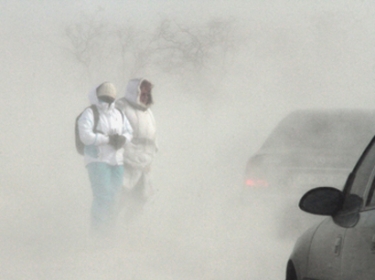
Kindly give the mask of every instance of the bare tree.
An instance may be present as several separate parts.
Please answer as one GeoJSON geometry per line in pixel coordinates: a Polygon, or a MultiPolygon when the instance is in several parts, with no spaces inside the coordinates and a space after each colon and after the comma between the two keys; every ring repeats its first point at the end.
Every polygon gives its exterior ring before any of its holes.
{"type": "Polygon", "coordinates": [[[108,34],[108,27],[102,21],[98,19],[98,12],[92,17],[87,16],[82,14],[80,22],[73,24],[65,28],[65,35],[69,42],[68,46],[66,48],[74,59],[82,65],[83,65],[87,74],[90,83],[92,79],[92,66],[94,59],[100,57],[101,53],[101,48],[103,40],[108,34]]]}
{"type": "Polygon", "coordinates": [[[105,23],[100,19],[100,15],[97,13],[92,16],[82,16],[80,21],[65,28],[65,35],[69,43],[68,49],[72,57],[78,62],[85,67],[89,82],[93,79],[94,71],[112,71],[116,71],[122,80],[127,76],[141,75],[147,70],[162,71],[168,74],[176,74],[183,78],[188,74],[198,75],[201,71],[217,70],[218,62],[221,68],[225,68],[225,62],[227,55],[233,46],[233,20],[214,19],[204,24],[189,25],[168,19],[163,19],[153,28],[143,30],[131,24],[117,26],[105,23]]]}
{"type": "Polygon", "coordinates": [[[203,69],[208,67],[214,61],[224,61],[229,50],[234,47],[233,40],[233,21],[219,19],[215,19],[202,26],[188,26],[169,20],[165,20],[161,22],[158,28],[159,39],[158,42],[158,49],[161,54],[161,65],[164,71],[171,72],[169,71],[187,70],[196,73],[203,69]]]}
{"type": "Polygon", "coordinates": [[[160,39],[151,32],[148,32],[136,29],[132,26],[125,26],[127,27],[118,28],[115,32],[117,38],[120,46],[120,54],[123,66],[123,72],[126,68],[128,73],[131,76],[138,75],[147,67],[153,65],[154,60],[154,56],[158,51],[156,47],[156,42],[160,39]]]}

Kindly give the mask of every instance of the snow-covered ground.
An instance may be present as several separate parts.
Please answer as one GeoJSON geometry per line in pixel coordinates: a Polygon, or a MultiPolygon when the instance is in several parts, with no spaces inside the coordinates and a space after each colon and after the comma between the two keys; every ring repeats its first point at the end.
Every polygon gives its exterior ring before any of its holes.
{"type": "MultiPolygon", "coordinates": [[[[255,207],[240,204],[234,192],[227,189],[226,182],[213,181],[214,185],[209,185],[202,180],[185,176],[182,183],[169,178],[170,186],[160,186],[158,192],[142,214],[130,224],[126,225],[120,217],[118,230],[115,235],[108,240],[95,239],[89,235],[87,223],[89,198],[80,203],[78,198],[61,195],[61,201],[54,197],[51,203],[46,202],[39,204],[36,198],[31,198],[28,204],[17,204],[17,197],[13,196],[3,206],[2,224],[0,270],[3,279],[188,279],[283,279],[286,261],[293,245],[292,240],[278,240],[273,232],[273,224],[278,221],[266,219],[255,207]]],[[[85,190],[80,193],[89,196],[88,184],[74,186],[85,190]]],[[[171,166],[164,176],[168,177],[168,173],[178,173],[180,168],[171,166]]],[[[153,172],[162,172],[162,168],[158,165],[153,172]]],[[[66,186],[65,192],[69,192],[72,186],[66,186]]],[[[32,191],[27,194],[33,196],[32,191]]]]}

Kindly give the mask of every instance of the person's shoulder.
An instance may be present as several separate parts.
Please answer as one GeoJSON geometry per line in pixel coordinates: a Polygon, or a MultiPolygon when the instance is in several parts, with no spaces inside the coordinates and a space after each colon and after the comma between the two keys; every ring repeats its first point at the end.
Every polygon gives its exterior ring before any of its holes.
{"type": "Polygon", "coordinates": [[[97,109],[96,105],[92,105],[87,107],[83,110],[83,114],[94,114],[94,111],[98,112],[98,107],[97,109]]]}
{"type": "Polygon", "coordinates": [[[148,114],[153,115],[153,112],[151,108],[150,107],[146,109],[146,111],[148,114]]]}
{"type": "Polygon", "coordinates": [[[87,106],[89,107],[84,108],[79,116],[79,119],[83,119],[91,117],[94,115],[93,108],[91,106],[87,106]]]}

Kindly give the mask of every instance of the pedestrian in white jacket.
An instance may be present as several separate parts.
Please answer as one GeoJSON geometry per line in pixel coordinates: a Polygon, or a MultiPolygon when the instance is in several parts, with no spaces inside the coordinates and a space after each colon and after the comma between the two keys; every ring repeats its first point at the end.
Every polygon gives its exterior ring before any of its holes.
{"type": "Polygon", "coordinates": [[[138,201],[138,206],[143,206],[147,199],[153,192],[150,179],[150,168],[158,149],[156,142],[156,128],[154,116],[150,108],[153,103],[152,93],[151,92],[153,86],[150,81],[142,78],[129,80],[124,97],[120,99],[116,102],[116,106],[120,109],[128,119],[133,129],[133,136],[132,141],[126,144],[124,154],[124,185],[125,193],[128,199],[124,201],[129,204],[129,197],[134,203],[134,199],[138,201]]]}
{"type": "Polygon", "coordinates": [[[115,108],[116,88],[112,83],[104,82],[89,93],[89,97],[90,103],[96,105],[99,117],[96,128],[94,125],[94,114],[91,108],[88,108],[83,112],[78,121],[79,136],[84,145],[84,158],[90,181],[93,195],[93,200],[91,210],[91,227],[93,231],[101,233],[106,233],[114,226],[117,214],[123,181],[124,167],[124,146],[126,142],[130,142],[132,138],[132,129],[127,119],[120,110],[115,108]]]}

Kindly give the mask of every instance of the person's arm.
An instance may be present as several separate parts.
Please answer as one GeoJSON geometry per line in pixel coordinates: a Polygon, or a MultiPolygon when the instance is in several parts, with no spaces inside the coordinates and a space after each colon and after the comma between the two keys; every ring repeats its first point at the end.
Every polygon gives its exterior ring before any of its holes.
{"type": "Polygon", "coordinates": [[[122,111],[123,117],[123,123],[122,134],[126,139],[127,142],[131,142],[131,141],[133,137],[133,130],[132,126],[131,126],[129,121],[124,113],[122,111]]]}
{"type": "Polygon", "coordinates": [[[97,145],[107,144],[109,141],[109,137],[99,132],[95,133],[94,130],[94,118],[93,111],[89,108],[87,108],[82,114],[78,121],[78,123],[79,135],[82,142],[86,145],[92,145],[99,146],[97,145]]]}
{"type": "Polygon", "coordinates": [[[124,118],[123,135],[124,135],[128,142],[132,142],[131,141],[133,137],[133,129],[131,125],[130,124],[130,123],[125,115],[124,114],[124,118]]]}
{"type": "Polygon", "coordinates": [[[160,151],[159,150],[158,140],[157,133],[156,122],[153,114],[151,110],[149,109],[150,114],[152,122],[152,126],[153,126],[155,130],[155,134],[154,137],[155,137],[154,141],[156,152],[160,151]]]}

